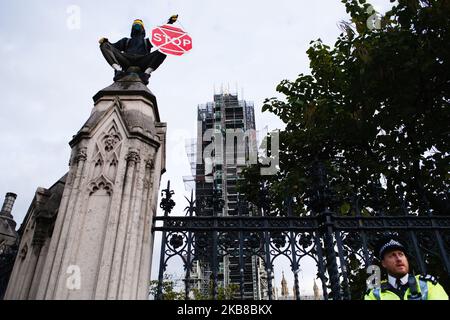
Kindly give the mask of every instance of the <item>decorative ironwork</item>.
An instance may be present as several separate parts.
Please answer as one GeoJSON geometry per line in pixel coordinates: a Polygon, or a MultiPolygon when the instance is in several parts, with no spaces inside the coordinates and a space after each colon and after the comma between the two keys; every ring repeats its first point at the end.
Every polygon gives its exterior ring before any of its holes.
{"type": "Polygon", "coordinates": [[[176,256],[181,257],[185,272],[185,298],[189,300],[192,285],[197,280],[192,277],[195,261],[206,261],[212,272],[204,277],[211,285],[211,295],[213,299],[217,298],[219,281],[223,281],[223,274],[219,272],[220,262],[223,258],[234,259],[240,269],[238,298],[244,298],[244,260],[257,256],[263,263],[267,286],[266,295],[268,299],[274,299],[273,290],[274,262],[280,257],[288,258],[294,278],[294,290],[296,298],[300,300],[299,279],[298,274],[304,257],[312,258],[317,266],[317,278],[321,280],[324,299],[336,300],[358,298],[351,295],[351,284],[355,276],[355,263],[363,271],[374,261],[374,245],[378,238],[388,232],[398,234],[410,247],[411,262],[419,272],[426,273],[429,263],[441,263],[445,275],[450,278],[450,216],[424,215],[411,214],[400,197],[398,209],[401,210],[392,215],[386,215],[381,198],[382,188],[375,183],[372,187],[375,195],[368,205],[363,205],[357,196],[345,198],[344,205],[337,205],[335,194],[327,187],[325,170],[322,164],[315,167],[316,181],[316,192],[311,197],[313,210],[306,216],[293,216],[294,198],[288,196],[285,201],[284,211],[274,215],[264,197],[268,191],[262,186],[259,212],[259,216],[249,216],[249,208],[239,204],[237,216],[223,216],[217,213],[222,212],[223,200],[220,192],[199,201],[198,207],[191,193],[185,216],[168,216],[175,205],[169,181],[160,204],[165,214],[154,219],[153,232],[162,232],[159,283],[156,299],[162,299],[162,279],[169,260],[176,256]],[[202,209],[205,205],[214,208],[213,215],[202,215],[202,209]]]}

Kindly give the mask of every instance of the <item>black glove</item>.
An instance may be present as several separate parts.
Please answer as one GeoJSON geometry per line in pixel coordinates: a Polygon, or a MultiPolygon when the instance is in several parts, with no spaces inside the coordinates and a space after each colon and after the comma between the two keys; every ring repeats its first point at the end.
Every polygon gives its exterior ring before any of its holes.
{"type": "Polygon", "coordinates": [[[169,19],[167,23],[170,24],[172,24],[176,22],[178,18],[178,14],[174,14],[176,15],[172,15],[169,19]]]}

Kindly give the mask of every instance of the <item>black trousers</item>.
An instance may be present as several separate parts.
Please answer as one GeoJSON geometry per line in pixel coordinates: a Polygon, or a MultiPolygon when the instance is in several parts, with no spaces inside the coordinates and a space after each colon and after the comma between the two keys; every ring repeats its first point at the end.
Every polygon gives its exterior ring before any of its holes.
{"type": "Polygon", "coordinates": [[[110,42],[105,42],[100,45],[100,49],[104,57],[110,65],[116,64],[120,65],[125,72],[131,66],[139,67],[143,73],[150,66],[154,71],[160,66],[167,56],[159,51],[158,50],[145,55],[140,55],[130,54],[122,52],[115,48],[110,42]]]}

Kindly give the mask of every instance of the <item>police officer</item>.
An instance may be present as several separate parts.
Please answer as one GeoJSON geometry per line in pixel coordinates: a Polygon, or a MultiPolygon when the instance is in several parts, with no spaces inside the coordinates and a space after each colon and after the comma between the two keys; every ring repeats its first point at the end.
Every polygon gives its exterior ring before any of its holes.
{"type": "Polygon", "coordinates": [[[379,243],[377,253],[381,262],[382,267],[386,269],[388,275],[388,279],[381,282],[381,286],[368,290],[364,296],[364,300],[448,300],[448,296],[443,288],[432,275],[421,275],[415,276],[409,273],[409,265],[406,248],[397,237],[390,236],[385,238],[379,243]]]}

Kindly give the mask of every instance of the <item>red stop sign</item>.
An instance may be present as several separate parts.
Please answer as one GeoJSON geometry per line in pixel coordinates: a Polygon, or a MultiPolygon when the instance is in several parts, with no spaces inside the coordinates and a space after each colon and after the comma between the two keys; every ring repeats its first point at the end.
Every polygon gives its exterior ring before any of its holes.
{"type": "Polygon", "coordinates": [[[163,25],[156,28],[152,30],[152,35],[151,42],[157,49],[166,54],[176,55],[178,56],[182,55],[192,49],[192,39],[186,32],[179,28],[175,27],[171,25],[163,25]]]}

